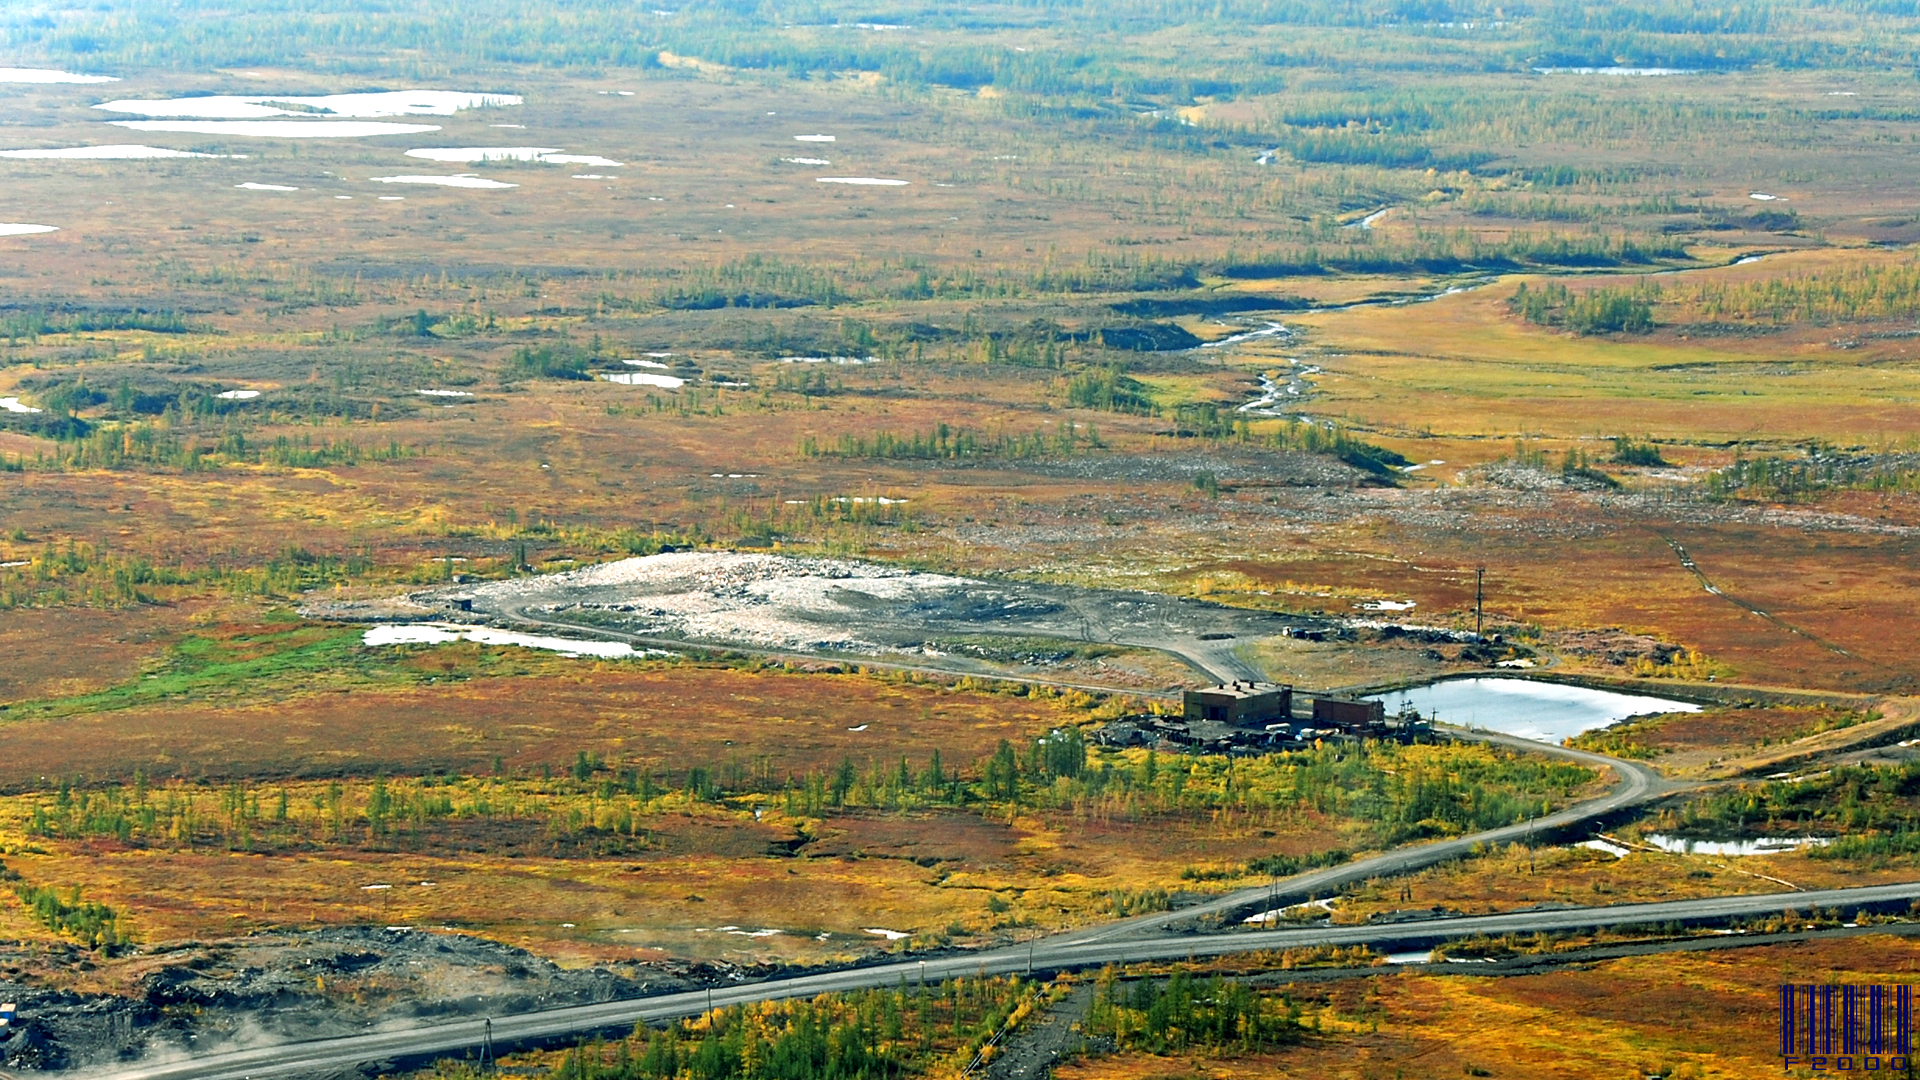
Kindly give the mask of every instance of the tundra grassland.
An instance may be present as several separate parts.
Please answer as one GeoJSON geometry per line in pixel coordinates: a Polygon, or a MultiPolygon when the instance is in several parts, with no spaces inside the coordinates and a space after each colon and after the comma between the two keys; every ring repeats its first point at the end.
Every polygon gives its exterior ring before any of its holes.
{"type": "MultiPolygon", "coordinates": [[[[1124,703],[1021,685],[997,694],[899,673],[809,673],[757,662],[583,661],[480,646],[363,648],[358,631],[282,625],[213,627],[177,645],[170,665],[103,692],[11,705],[19,745],[0,814],[0,859],[18,876],[108,905],[115,929],[103,945],[372,921],[462,929],[576,961],[688,958],[751,964],[848,959],[874,950],[880,928],[923,947],[992,942],[1170,905],[1185,895],[1404,841],[1509,823],[1594,792],[1605,782],[1586,769],[1473,746],[1326,748],[1247,761],[1086,748],[1078,728],[1124,703]],[[257,694],[298,674],[301,688],[265,702],[257,694]]],[[[71,928],[45,919],[29,940],[57,940],[71,928]]]]}
{"type": "MultiPolygon", "coordinates": [[[[215,156],[142,160],[0,158],[8,216],[61,231],[0,238],[0,394],[33,411],[0,415],[0,852],[0,928],[46,983],[127,990],[136,978],[113,954],[162,943],[355,924],[449,927],[579,963],[703,961],[762,971],[908,949],[981,946],[1146,910],[1364,851],[1521,820],[1599,789],[1601,777],[1472,747],[1324,747],[1245,761],[1090,748],[1082,732],[1199,678],[1172,658],[1084,643],[1034,662],[1008,641],[997,673],[1109,688],[1056,691],[815,658],[702,653],[603,663],[470,643],[376,649],[355,628],[303,619],[301,604],[554,571],[670,550],[739,548],[1084,586],[1148,589],[1342,621],[1334,638],[1237,642],[1243,660],[1302,687],[1359,686],[1477,671],[1497,657],[1645,688],[1820,688],[1861,716],[1915,685],[1917,492],[1911,148],[1919,135],[1901,19],[1873,12],[1771,9],[1710,30],[1731,61],[1706,63],[1679,32],[1607,38],[1604,54],[1705,71],[1645,78],[1535,72],[1603,48],[1560,9],[1495,29],[1311,24],[1285,44],[1218,14],[1170,21],[1126,4],[1105,13],[1001,11],[985,29],[915,6],[894,30],[852,11],[798,25],[690,5],[685,17],[616,11],[557,46],[554,26],[503,52],[478,28],[371,15],[344,38],[311,12],[265,30],[251,12],[144,45],[119,22],[4,23],[0,36],[49,63],[117,64],[123,83],[4,87],[9,150],[138,141],[215,156]],[[363,139],[284,139],[108,128],[102,98],[353,91],[375,80],[520,93],[525,102],[430,117],[437,131],[363,139]],[[623,163],[425,162],[405,150],[526,144],[623,163]],[[1482,565],[1497,655],[1463,646],[1482,565]],[[377,183],[375,177],[461,171],[511,188],[377,183]],[[381,47],[437,42],[382,67],[381,47]]],[[[1910,860],[1898,823],[1833,814],[1823,824],[1888,834],[1842,861],[1804,852],[1721,868],[1700,856],[1506,851],[1353,893],[1350,911],[1652,898],[1897,876],[1910,860]]],[[[1817,727],[1784,705],[1707,732],[1704,720],[1613,737],[1713,758],[1817,727]]],[[[1418,1045],[1473,1008],[1446,980],[1407,980],[1418,1045]]]]}
{"type": "MultiPolygon", "coordinates": [[[[1870,935],[1846,939],[1800,942],[1745,949],[1629,957],[1542,974],[1486,977],[1401,972],[1328,982],[1302,980],[1257,992],[1267,1007],[1293,1018],[1304,1030],[1298,1044],[1260,1054],[1206,1046],[1197,1038],[1152,1053],[1136,1034],[1136,1048],[1065,1064],[1055,1074],[1064,1078],[1196,1076],[1217,1080],[1260,1076],[1370,1078],[1410,1074],[1526,1077],[1655,1075],[1690,1078],[1756,1076],[1779,1070],[1779,984],[1847,982],[1865,969],[1890,982],[1911,982],[1916,947],[1906,936],[1870,935]]],[[[1122,1009],[1132,993],[1125,982],[1117,984],[1122,1009]]]]}

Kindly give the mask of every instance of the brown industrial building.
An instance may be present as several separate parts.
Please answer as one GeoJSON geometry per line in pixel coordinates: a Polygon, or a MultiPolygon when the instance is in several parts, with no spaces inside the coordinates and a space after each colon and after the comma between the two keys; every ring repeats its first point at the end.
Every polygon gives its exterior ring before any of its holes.
{"type": "Polygon", "coordinates": [[[1273,683],[1237,681],[1198,690],[1186,691],[1183,696],[1183,717],[1190,722],[1208,721],[1243,727],[1286,722],[1292,720],[1292,687],[1273,683]]]}
{"type": "Polygon", "coordinates": [[[1377,727],[1385,722],[1385,707],[1382,701],[1372,700],[1347,699],[1324,696],[1315,698],[1313,702],[1313,719],[1316,724],[1335,725],[1348,728],[1365,727],[1377,727]]]}

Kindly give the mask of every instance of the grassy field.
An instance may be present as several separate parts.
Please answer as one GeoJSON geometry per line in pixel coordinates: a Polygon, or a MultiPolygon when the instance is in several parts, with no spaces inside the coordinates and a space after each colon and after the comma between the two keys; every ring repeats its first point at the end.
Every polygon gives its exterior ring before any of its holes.
{"type": "Polygon", "coordinates": [[[1256,1056],[1228,1053],[1123,1054],[1070,1064],[1058,1070],[1062,1077],[1249,1077],[1258,1076],[1372,1078],[1415,1075],[1755,1077],[1778,1069],[1778,985],[1783,982],[1846,982],[1868,971],[1893,982],[1909,979],[1915,949],[1906,937],[1872,936],[1737,950],[1630,958],[1542,975],[1484,978],[1455,975],[1389,974],[1334,983],[1298,983],[1262,995],[1297,1007],[1310,1032],[1303,1044],[1256,1056]]]}
{"type": "MultiPolygon", "coordinates": [[[[1001,943],[1260,880],[1262,860],[1360,852],[1518,818],[1594,791],[1594,779],[1443,749],[1234,763],[1097,750],[1068,776],[1034,750],[1196,676],[1171,657],[1086,645],[1044,675],[1116,688],[1110,697],[709,655],[606,663],[469,644],[375,650],[353,628],[301,618],[303,601],[385,597],[460,577],[494,580],[677,548],[752,548],[1074,585],[1151,590],[1352,621],[1350,636],[1244,642],[1242,658],[1301,687],[1362,685],[1478,670],[1485,660],[1428,630],[1470,627],[1477,567],[1501,646],[1557,673],[1836,691],[1852,705],[1709,710],[1592,737],[1683,776],[1865,717],[1914,687],[1920,481],[1915,297],[1911,20],[1877,11],[1780,7],[1597,28],[1563,5],[1472,28],[1317,7],[1298,27],[1255,12],[991,7],[973,23],[925,5],[778,19],[693,5],[671,17],[585,5],[532,32],[521,14],[370,13],[341,33],[328,12],[244,13],[145,43],[84,11],[0,26],[19,55],[123,76],[110,86],[5,84],[4,150],[138,142],[217,156],[115,161],[0,157],[7,218],[60,230],[0,239],[0,394],[39,412],[0,412],[0,855],[27,887],[78,888],[139,945],[354,924],[442,927],[522,945],[565,962],[821,964],[899,949],[1001,943]],[[92,104],[113,97],[343,92],[374,84],[519,93],[524,103],[401,119],[439,130],[357,140],[111,128],[92,104]],[[526,144],[623,164],[423,161],[406,150],[526,144]],[[1686,76],[1539,74],[1618,58],[1686,76]],[[376,183],[377,176],[462,173],[514,187],[376,183]]],[[[1894,940],[1615,963],[1511,981],[1388,975],[1309,993],[1321,1031],[1294,1048],[1237,1059],[1126,1054],[1067,1067],[1062,1076],[1752,1074],[1769,1067],[1742,1032],[1781,973],[1895,969],[1908,947],[1894,940]]],[[[1837,811],[1820,822],[1878,844],[1839,858],[1504,850],[1354,891],[1339,917],[1439,906],[1466,911],[1809,887],[1910,875],[1896,814],[1861,823],[1837,811]]],[[[2,889],[0,938],[30,943],[36,979],[128,990],[136,969],[97,951],[92,972],[51,958],[79,940],[2,889]]],[[[936,1071],[972,1034],[945,1030],[909,1070],[936,1071]]]]}

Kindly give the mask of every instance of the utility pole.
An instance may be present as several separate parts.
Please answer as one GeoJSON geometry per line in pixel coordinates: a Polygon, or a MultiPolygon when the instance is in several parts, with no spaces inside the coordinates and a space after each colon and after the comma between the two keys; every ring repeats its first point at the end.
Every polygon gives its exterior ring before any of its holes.
{"type": "Polygon", "coordinates": [[[1475,603],[1476,625],[1476,639],[1483,637],[1483,614],[1485,565],[1476,567],[1476,598],[1475,603]]]}
{"type": "Polygon", "coordinates": [[[480,1060],[480,1068],[482,1072],[490,1071],[497,1065],[492,1036],[492,1024],[491,1017],[486,1017],[484,1026],[480,1060]]]}

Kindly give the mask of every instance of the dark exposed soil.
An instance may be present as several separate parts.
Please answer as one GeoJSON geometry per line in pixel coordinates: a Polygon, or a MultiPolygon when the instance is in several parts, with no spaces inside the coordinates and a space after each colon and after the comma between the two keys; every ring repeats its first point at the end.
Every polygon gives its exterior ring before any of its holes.
{"type": "Polygon", "coordinates": [[[1051,1075],[1054,1064],[1080,1051],[1084,1042],[1079,1025],[1086,1017],[1093,1003],[1096,988],[1088,982],[1079,986],[1035,1020],[1023,1025],[1013,1034],[985,1072],[989,1080],[1040,1080],[1051,1075]]]}
{"type": "Polygon", "coordinates": [[[0,953],[0,999],[18,1004],[18,1021],[0,1042],[0,1063],[13,1073],[71,1069],[181,1050],[205,1052],[224,1046],[341,1035],[383,1022],[500,1014],[717,985],[749,974],[729,965],[662,963],[566,970],[519,949],[460,935],[371,928],[337,928],[302,934],[271,934],[209,944],[188,943],[129,960],[117,975],[129,983],[128,994],[84,994],[35,986],[20,973],[25,956],[0,953]]]}
{"type": "Polygon", "coordinates": [[[855,856],[905,858],[927,866],[942,862],[964,862],[986,866],[1010,863],[1025,832],[967,814],[935,814],[912,818],[887,817],[849,812],[824,820],[816,838],[801,850],[811,856],[855,856]]]}

